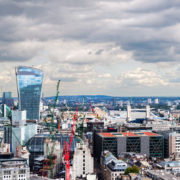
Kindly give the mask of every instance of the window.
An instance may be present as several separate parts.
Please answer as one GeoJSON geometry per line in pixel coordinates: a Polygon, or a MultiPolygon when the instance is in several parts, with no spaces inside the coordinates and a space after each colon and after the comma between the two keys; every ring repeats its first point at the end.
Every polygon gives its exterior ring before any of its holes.
{"type": "Polygon", "coordinates": [[[12,171],[6,170],[4,171],[4,175],[8,175],[12,173],[10,172],[12,171]]]}

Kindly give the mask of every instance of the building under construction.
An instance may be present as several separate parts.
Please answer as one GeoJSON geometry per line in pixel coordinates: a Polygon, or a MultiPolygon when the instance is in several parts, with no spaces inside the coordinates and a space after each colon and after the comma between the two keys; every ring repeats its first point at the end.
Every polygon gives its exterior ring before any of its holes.
{"type": "MultiPolygon", "coordinates": [[[[37,170],[35,165],[34,163],[38,162],[35,159],[41,156],[44,156],[45,152],[44,151],[44,143],[46,139],[50,137],[50,134],[37,134],[28,141],[27,144],[26,144],[30,153],[30,168],[32,171],[36,171],[37,170]]],[[[70,136],[71,135],[61,134],[59,133],[55,135],[55,140],[57,140],[60,144],[61,150],[63,150],[63,149],[64,142],[69,142],[70,136]]],[[[74,151],[76,146],[77,139],[78,138],[74,137],[71,148],[71,153],[73,154],[74,151]]]]}

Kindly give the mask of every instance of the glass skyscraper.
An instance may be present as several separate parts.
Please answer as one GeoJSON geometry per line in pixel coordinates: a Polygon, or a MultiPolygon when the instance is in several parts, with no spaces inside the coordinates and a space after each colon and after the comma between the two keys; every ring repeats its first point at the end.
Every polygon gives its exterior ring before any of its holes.
{"type": "Polygon", "coordinates": [[[27,112],[27,119],[32,120],[38,120],[39,122],[40,112],[40,101],[42,88],[43,76],[43,72],[40,70],[35,68],[22,66],[20,66],[16,68],[17,85],[18,89],[19,108],[21,110],[26,110],[27,112]]]}

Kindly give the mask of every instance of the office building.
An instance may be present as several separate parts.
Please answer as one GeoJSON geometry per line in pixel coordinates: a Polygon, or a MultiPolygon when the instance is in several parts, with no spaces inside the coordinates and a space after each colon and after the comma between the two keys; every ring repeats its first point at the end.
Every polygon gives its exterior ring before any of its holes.
{"type": "Polygon", "coordinates": [[[12,107],[14,105],[14,101],[12,97],[12,92],[3,92],[2,100],[2,104],[6,104],[8,106],[12,107]]]}
{"type": "Polygon", "coordinates": [[[20,66],[16,68],[17,83],[18,89],[19,108],[19,110],[26,110],[27,112],[27,119],[32,120],[39,120],[40,116],[40,101],[42,89],[43,76],[43,72],[40,70],[35,68],[22,66],[20,66]]]}
{"type": "Polygon", "coordinates": [[[169,136],[168,141],[169,139],[169,155],[171,155],[173,153],[180,153],[180,133],[172,132],[174,133],[170,133],[169,136]]]}
{"type": "Polygon", "coordinates": [[[30,178],[30,171],[29,167],[27,163],[27,160],[22,158],[10,158],[8,159],[0,159],[0,179],[5,180],[29,180],[30,178]]]}
{"type": "Polygon", "coordinates": [[[17,126],[24,126],[26,123],[26,111],[25,110],[23,111],[17,110],[13,110],[12,113],[12,125],[17,126]]]}
{"type": "Polygon", "coordinates": [[[100,157],[102,152],[106,150],[108,150],[114,155],[117,157],[122,153],[125,152],[133,152],[142,154],[146,154],[147,157],[150,157],[163,158],[164,143],[163,142],[163,136],[155,133],[149,132],[121,132],[123,133],[117,132],[118,133],[113,132],[115,133],[96,133],[94,137],[94,153],[95,157],[99,160],[99,156],[100,157]]]}
{"type": "Polygon", "coordinates": [[[88,174],[92,174],[94,171],[94,161],[92,156],[91,155],[90,149],[86,146],[88,145],[83,144],[83,145],[78,144],[78,146],[75,150],[73,158],[72,174],[73,174],[72,180],[76,180],[76,178],[81,177],[85,178],[88,174]]]}
{"type": "Polygon", "coordinates": [[[37,134],[37,124],[28,124],[25,126],[20,126],[12,127],[12,152],[14,153],[16,152],[16,148],[17,144],[19,146],[24,144],[32,137],[36,134],[37,134]]]}
{"type": "Polygon", "coordinates": [[[180,133],[176,132],[177,131],[171,132],[172,131],[167,131],[165,132],[160,132],[164,137],[164,157],[167,158],[173,158],[175,159],[180,157],[178,157],[180,154],[180,133]]]}

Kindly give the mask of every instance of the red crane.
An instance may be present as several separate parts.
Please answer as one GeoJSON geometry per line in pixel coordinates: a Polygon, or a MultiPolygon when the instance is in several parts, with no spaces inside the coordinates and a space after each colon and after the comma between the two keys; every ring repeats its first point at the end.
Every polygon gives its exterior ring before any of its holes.
{"type": "Polygon", "coordinates": [[[90,101],[91,110],[94,114],[95,113],[94,109],[90,101]]]}
{"type": "Polygon", "coordinates": [[[69,142],[69,146],[65,140],[64,144],[64,159],[66,167],[66,180],[70,180],[70,155],[72,143],[74,136],[76,123],[78,111],[78,110],[77,108],[74,116],[73,119],[73,124],[71,130],[71,134],[69,142]]]}

